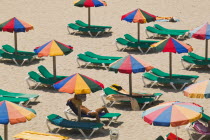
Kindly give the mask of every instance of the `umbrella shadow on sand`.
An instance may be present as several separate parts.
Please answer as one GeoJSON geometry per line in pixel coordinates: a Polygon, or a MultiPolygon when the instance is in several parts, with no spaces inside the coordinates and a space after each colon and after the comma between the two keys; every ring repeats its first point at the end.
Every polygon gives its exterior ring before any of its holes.
{"type": "MultiPolygon", "coordinates": [[[[37,58],[39,59],[35,59],[32,61],[31,62],[27,61],[21,66],[21,65],[18,65],[13,62],[14,61],[7,59],[9,60],[4,59],[6,60],[0,60],[0,63],[5,63],[3,64],[9,65],[20,66],[20,67],[25,66],[29,66],[34,65],[40,63],[40,61],[43,61],[45,59],[41,58],[37,58]]],[[[21,64],[22,62],[23,61],[18,61],[16,60],[18,64],[21,64]]]]}
{"type": "MultiPolygon", "coordinates": [[[[75,129],[68,129],[70,130],[66,129],[60,129],[62,130],[58,131],[59,136],[60,135],[69,137],[73,139],[85,139],[79,131],[75,129]]],[[[102,137],[103,138],[106,136],[108,136],[110,132],[108,128],[103,128],[99,130],[94,133],[91,137],[91,139],[98,138],[102,137]]],[[[92,130],[83,130],[85,134],[90,134],[92,130]]],[[[54,133],[55,132],[59,129],[57,128],[55,128],[52,132],[54,133]]]]}

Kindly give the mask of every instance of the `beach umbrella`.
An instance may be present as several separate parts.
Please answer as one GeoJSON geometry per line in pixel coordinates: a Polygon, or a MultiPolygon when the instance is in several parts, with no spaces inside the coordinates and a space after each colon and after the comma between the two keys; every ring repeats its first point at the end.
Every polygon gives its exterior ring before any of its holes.
{"type": "Polygon", "coordinates": [[[91,22],[90,24],[90,16],[91,16],[90,12],[90,8],[93,7],[107,6],[107,3],[105,1],[99,0],[77,0],[74,2],[74,6],[81,7],[87,7],[88,9],[88,24],[90,27],[91,22]]]}
{"type": "Polygon", "coordinates": [[[206,44],[205,42],[206,45],[205,50],[205,57],[207,61],[208,57],[208,41],[210,38],[210,24],[206,23],[190,31],[190,36],[197,39],[204,40],[205,40],[206,44]]]}
{"type": "Polygon", "coordinates": [[[30,30],[34,29],[33,26],[27,23],[26,22],[16,18],[15,16],[14,18],[12,18],[7,21],[0,24],[0,31],[10,32],[13,33],[14,31],[14,38],[15,52],[17,55],[17,33],[20,32],[26,32],[30,30]]]}
{"type": "Polygon", "coordinates": [[[186,96],[192,98],[210,98],[210,80],[204,80],[206,81],[201,81],[191,85],[187,87],[183,90],[184,96],[186,96]]]}
{"type": "Polygon", "coordinates": [[[4,140],[8,140],[8,125],[9,123],[13,125],[14,124],[26,122],[27,120],[29,121],[36,116],[34,110],[23,107],[8,101],[1,101],[0,104],[0,124],[3,124],[4,126],[4,140]]]}
{"type": "Polygon", "coordinates": [[[48,56],[52,56],[53,58],[53,71],[54,77],[56,80],[56,57],[54,56],[58,56],[67,55],[73,51],[73,47],[64,44],[55,40],[51,40],[53,41],[50,41],[43,45],[34,49],[34,51],[38,56],[39,57],[48,56]]]}
{"type": "MultiPolygon", "coordinates": [[[[142,117],[144,121],[151,125],[158,126],[162,126],[169,127],[169,126],[177,128],[179,126],[188,124],[189,123],[193,122],[201,118],[202,116],[203,109],[200,105],[193,103],[181,102],[177,101],[173,101],[171,102],[165,102],[158,105],[150,108],[145,111],[142,113],[142,117]]],[[[176,136],[177,134],[177,129],[176,130],[176,136]]]]}
{"type": "Polygon", "coordinates": [[[168,52],[169,52],[169,66],[170,78],[172,78],[172,53],[187,53],[193,51],[193,49],[190,45],[186,44],[185,43],[175,39],[171,37],[168,37],[170,38],[161,41],[157,43],[151,45],[151,47],[156,47],[157,51],[168,52]]]}
{"type": "MultiPolygon", "coordinates": [[[[97,91],[102,90],[104,87],[104,85],[96,80],[93,79],[84,75],[77,73],[76,73],[60,81],[59,81],[53,85],[56,90],[57,88],[59,92],[64,92],[72,94],[74,93],[77,94],[88,94],[93,93],[97,91]]],[[[78,115],[78,119],[80,122],[81,118],[81,115],[82,114],[78,115]]],[[[78,112],[80,112],[80,106],[78,109],[78,112]]]]}
{"type": "Polygon", "coordinates": [[[140,24],[147,23],[151,22],[156,20],[156,16],[149,13],[141,9],[137,9],[135,10],[130,12],[126,14],[121,17],[121,20],[126,20],[124,21],[130,22],[137,23],[138,31],[138,43],[140,40],[140,24]]]}
{"type": "Polygon", "coordinates": [[[115,73],[119,72],[122,73],[129,74],[129,94],[132,95],[132,73],[136,73],[148,71],[152,69],[153,67],[154,69],[154,67],[140,59],[131,55],[129,55],[127,56],[122,58],[116,61],[109,65],[109,69],[110,71],[114,71],[115,73]]]}

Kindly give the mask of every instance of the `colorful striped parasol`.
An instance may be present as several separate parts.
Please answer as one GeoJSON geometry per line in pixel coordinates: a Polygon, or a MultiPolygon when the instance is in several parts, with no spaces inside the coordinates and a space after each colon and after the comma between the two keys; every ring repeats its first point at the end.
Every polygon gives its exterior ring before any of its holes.
{"type": "Polygon", "coordinates": [[[34,52],[39,56],[37,57],[49,56],[53,56],[53,68],[54,78],[56,78],[56,57],[54,56],[58,56],[67,55],[73,51],[73,47],[64,44],[55,40],[51,40],[53,41],[50,41],[43,45],[34,49],[34,52]]]}
{"type": "Polygon", "coordinates": [[[0,31],[12,32],[10,33],[14,32],[15,52],[16,54],[17,52],[17,32],[26,32],[30,30],[34,29],[33,26],[21,20],[16,18],[15,16],[14,18],[12,18],[5,22],[0,24],[0,31]]]}
{"type": "Polygon", "coordinates": [[[122,58],[116,61],[109,65],[109,70],[112,71],[116,72],[117,74],[117,72],[129,74],[129,90],[131,96],[132,94],[132,75],[130,74],[135,73],[136,73],[148,71],[152,69],[153,67],[154,69],[154,67],[140,59],[132,56],[133,55],[129,55],[127,56],[122,58]]]}
{"type": "Polygon", "coordinates": [[[126,14],[121,17],[121,20],[124,20],[128,22],[138,23],[138,41],[140,41],[140,22],[141,24],[146,23],[148,23],[156,20],[156,16],[149,13],[141,9],[137,9],[135,10],[130,12],[126,14]]]}
{"type": "Polygon", "coordinates": [[[186,96],[190,98],[210,98],[210,80],[204,80],[206,81],[201,81],[191,85],[185,88],[183,92],[184,94],[184,96],[186,96]]]}
{"type": "MultiPolygon", "coordinates": [[[[163,126],[170,127],[168,126],[176,127],[190,123],[195,121],[201,118],[202,116],[203,109],[201,106],[194,103],[181,102],[177,101],[171,101],[173,102],[168,102],[162,103],[154,107],[152,107],[148,109],[142,113],[142,118],[143,118],[145,122],[149,123],[150,125],[159,126],[163,126]]],[[[176,130],[176,136],[177,134],[177,128],[176,130]]]]}
{"type": "Polygon", "coordinates": [[[27,120],[29,121],[36,116],[35,114],[26,108],[13,103],[8,101],[3,101],[1,102],[0,103],[0,124],[4,124],[4,139],[7,140],[8,140],[8,125],[7,127],[8,123],[9,123],[13,125],[14,124],[26,122],[27,120]]]}
{"type": "Polygon", "coordinates": [[[191,37],[202,40],[206,40],[205,56],[206,60],[208,59],[208,41],[210,38],[210,24],[206,23],[198,27],[193,30],[192,30],[189,32],[191,37]]]}
{"type": "Polygon", "coordinates": [[[60,92],[64,92],[72,94],[74,93],[77,94],[88,94],[93,93],[104,88],[104,85],[101,83],[91,78],[81,74],[77,73],[76,73],[60,81],[59,81],[53,85],[56,90],[57,88],[60,92]]]}
{"type": "Polygon", "coordinates": [[[185,53],[192,52],[193,50],[193,48],[191,46],[184,43],[171,37],[168,37],[170,38],[161,41],[157,43],[152,44],[151,47],[156,47],[156,50],[159,51],[165,52],[169,52],[169,64],[170,78],[172,78],[172,53],[185,53]]]}
{"type": "Polygon", "coordinates": [[[74,6],[81,7],[88,7],[88,24],[90,28],[90,7],[94,7],[107,6],[107,3],[105,1],[99,0],[78,0],[74,2],[74,6]]]}

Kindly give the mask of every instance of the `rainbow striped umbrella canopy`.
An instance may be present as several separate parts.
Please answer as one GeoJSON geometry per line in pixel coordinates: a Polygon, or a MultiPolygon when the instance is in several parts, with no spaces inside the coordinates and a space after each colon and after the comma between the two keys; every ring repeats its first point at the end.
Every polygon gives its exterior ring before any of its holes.
{"type": "Polygon", "coordinates": [[[170,38],[161,41],[157,43],[152,44],[151,47],[157,47],[155,48],[159,51],[165,52],[169,52],[169,64],[170,78],[172,78],[172,53],[185,53],[192,52],[193,50],[193,48],[189,45],[185,44],[185,43],[175,39],[171,37],[168,37],[170,38]]]}
{"type": "Polygon", "coordinates": [[[12,18],[7,21],[0,24],[0,31],[15,32],[26,32],[30,30],[34,29],[33,26],[21,20],[16,18],[15,16],[14,18],[12,18]]]}
{"type": "Polygon", "coordinates": [[[137,24],[138,26],[138,41],[140,41],[140,22],[141,24],[146,23],[148,23],[156,20],[156,16],[145,11],[141,9],[137,9],[135,10],[130,12],[126,14],[121,17],[121,20],[124,20],[128,22],[139,23],[137,24]]]}
{"type": "Polygon", "coordinates": [[[35,114],[24,107],[18,105],[8,101],[1,101],[0,104],[0,124],[4,124],[4,128],[5,134],[4,139],[7,140],[8,138],[7,134],[8,132],[8,126],[7,128],[8,123],[12,124],[12,125],[14,124],[26,122],[27,120],[29,121],[36,116],[35,114]]]}
{"type": "Polygon", "coordinates": [[[107,3],[105,1],[99,0],[78,0],[74,2],[74,6],[81,7],[94,7],[107,6],[107,3]]]}
{"type": "Polygon", "coordinates": [[[109,69],[110,71],[114,71],[116,74],[117,72],[129,74],[129,90],[131,96],[132,94],[132,75],[130,74],[135,73],[136,73],[148,71],[152,69],[153,67],[154,69],[154,67],[140,59],[132,56],[133,55],[129,55],[127,56],[122,58],[116,61],[109,65],[109,69]]]}
{"type": "Polygon", "coordinates": [[[74,2],[74,6],[81,7],[88,7],[88,24],[90,27],[90,15],[91,17],[90,11],[90,7],[96,7],[107,6],[107,3],[105,1],[99,0],[77,0],[74,2]]]}
{"type": "Polygon", "coordinates": [[[39,57],[48,56],[59,56],[66,55],[72,52],[73,51],[73,47],[64,44],[55,40],[52,40],[43,45],[34,49],[34,51],[39,57]]]}
{"type": "Polygon", "coordinates": [[[148,109],[142,113],[142,118],[143,118],[145,122],[149,123],[151,126],[152,124],[155,126],[164,126],[168,127],[170,126],[175,127],[188,124],[188,123],[193,122],[201,118],[202,116],[203,109],[201,106],[194,103],[181,102],[177,101],[171,101],[173,102],[168,102],[162,103],[154,107],[148,109]]]}
{"type": "Polygon", "coordinates": [[[48,56],[53,56],[53,68],[54,78],[56,78],[56,60],[55,56],[67,55],[73,51],[73,47],[64,44],[55,40],[51,40],[53,41],[50,41],[43,45],[34,49],[34,51],[39,57],[48,56]]]}
{"type": "Polygon", "coordinates": [[[192,98],[210,98],[210,80],[204,80],[206,81],[201,81],[191,85],[185,88],[183,92],[185,97],[186,96],[192,98]]]}
{"type": "Polygon", "coordinates": [[[0,31],[12,32],[10,33],[14,32],[14,41],[15,49],[15,53],[17,53],[17,32],[26,32],[30,30],[34,29],[33,26],[27,23],[26,22],[16,18],[15,16],[14,18],[12,18],[7,21],[0,24],[0,31]]]}
{"type": "Polygon", "coordinates": [[[190,36],[194,38],[202,40],[206,40],[205,45],[206,43],[205,50],[205,57],[207,61],[208,57],[208,41],[210,38],[210,24],[206,23],[198,27],[193,30],[190,31],[190,36]]]}
{"type": "Polygon", "coordinates": [[[76,73],[60,81],[59,81],[53,85],[56,90],[57,88],[60,92],[64,92],[72,94],[74,93],[77,94],[86,94],[93,93],[104,88],[104,85],[101,83],[91,78],[81,74],[77,73],[76,73]]]}

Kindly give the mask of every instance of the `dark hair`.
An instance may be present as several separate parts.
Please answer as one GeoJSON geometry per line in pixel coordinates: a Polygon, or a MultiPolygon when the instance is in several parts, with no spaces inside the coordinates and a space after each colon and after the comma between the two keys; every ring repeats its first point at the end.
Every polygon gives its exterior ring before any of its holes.
{"type": "Polygon", "coordinates": [[[115,90],[119,90],[118,91],[123,89],[121,86],[114,84],[111,86],[117,89],[115,90]]]}

